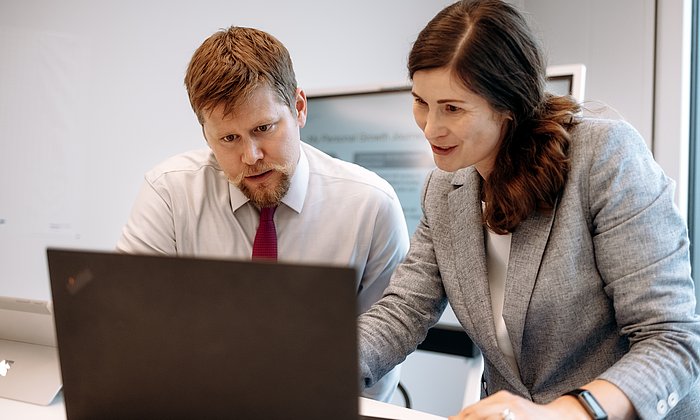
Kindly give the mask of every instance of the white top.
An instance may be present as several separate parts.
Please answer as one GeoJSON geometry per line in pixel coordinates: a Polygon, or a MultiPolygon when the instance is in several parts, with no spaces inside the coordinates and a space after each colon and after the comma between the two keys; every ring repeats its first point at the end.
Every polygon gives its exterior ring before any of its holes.
{"type": "Polygon", "coordinates": [[[485,227],[486,235],[486,245],[487,269],[493,316],[495,327],[497,344],[499,348],[504,355],[515,372],[519,371],[505,322],[503,318],[503,309],[505,293],[505,281],[509,258],[511,239],[511,233],[501,235],[497,234],[485,227]]]}
{"type": "MultiPolygon", "coordinates": [[[[290,188],[275,213],[274,218],[278,239],[278,261],[285,262],[331,264],[354,267],[358,274],[358,312],[363,312],[381,297],[394,269],[404,257],[408,249],[409,241],[406,223],[398,197],[390,184],[376,174],[357,165],[333,158],[302,142],[300,158],[291,180],[290,188]]],[[[168,159],[148,172],[117,246],[118,251],[130,253],[158,253],[171,255],[245,259],[251,258],[253,242],[259,220],[259,211],[239,189],[228,181],[209,148],[187,152],[168,159]]]]}

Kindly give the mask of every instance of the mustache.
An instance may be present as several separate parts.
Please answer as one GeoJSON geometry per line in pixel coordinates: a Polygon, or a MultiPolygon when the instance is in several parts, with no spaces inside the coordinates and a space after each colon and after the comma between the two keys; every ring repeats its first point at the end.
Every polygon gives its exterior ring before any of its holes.
{"type": "Polygon", "coordinates": [[[277,171],[289,175],[289,169],[287,165],[272,164],[266,163],[257,163],[254,165],[245,167],[235,178],[230,181],[236,185],[240,185],[245,177],[259,175],[266,172],[271,171],[277,171]]]}

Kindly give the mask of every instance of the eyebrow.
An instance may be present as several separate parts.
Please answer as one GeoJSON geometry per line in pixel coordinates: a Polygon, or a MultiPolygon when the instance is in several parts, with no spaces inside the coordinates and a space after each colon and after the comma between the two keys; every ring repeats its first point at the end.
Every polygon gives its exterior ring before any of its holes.
{"type": "MultiPolygon", "coordinates": [[[[453,102],[462,103],[466,103],[466,101],[458,99],[441,99],[436,102],[439,104],[441,104],[453,102]]],[[[411,94],[416,98],[423,100],[423,98],[418,95],[414,92],[412,90],[411,94]]]]}

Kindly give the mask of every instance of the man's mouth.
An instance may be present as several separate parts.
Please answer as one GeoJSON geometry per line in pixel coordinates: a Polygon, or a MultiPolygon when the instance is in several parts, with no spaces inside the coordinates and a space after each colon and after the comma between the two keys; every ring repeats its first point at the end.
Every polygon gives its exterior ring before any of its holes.
{"type": "Polygon", "coordinates": [[[246,181],[247,180],[254,181],[260,181],[265,179],[274,172],[272,170],[268,170],[258,174],[245,176],[246,181]]]}

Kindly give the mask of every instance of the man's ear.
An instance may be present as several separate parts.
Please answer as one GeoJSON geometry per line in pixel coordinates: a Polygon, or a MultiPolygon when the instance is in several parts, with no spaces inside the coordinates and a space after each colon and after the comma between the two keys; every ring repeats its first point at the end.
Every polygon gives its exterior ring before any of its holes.
{"type": "Polygon", "coordinates": [[[297,121],[300,128],[302,128],[305,126],[307,115],[307,99],[305,93],[302,88],[297,88],[296,93],[295,105],[296,115],[297,121]]]}
{"type": "Polygon", "coordinates": [[[206,144],[211,148],[211,147],[206,136],[206,134],[205,129],[203,124],[199,125],[201,126],[202,134],[206,144]]]}

